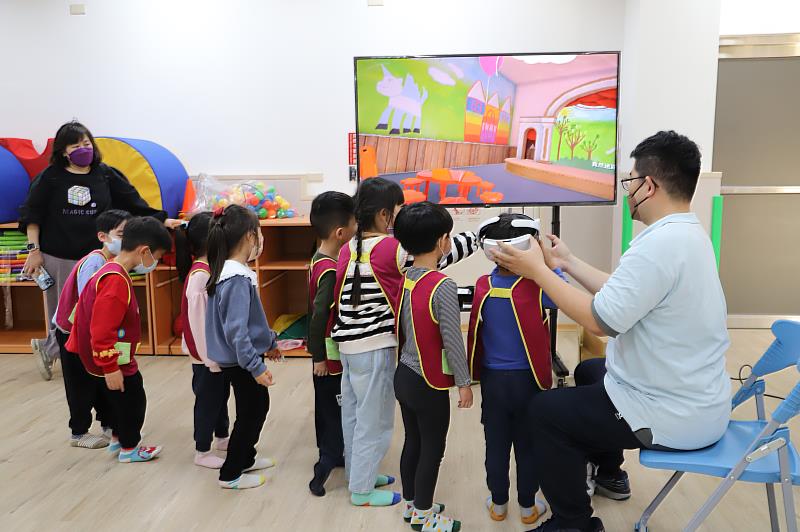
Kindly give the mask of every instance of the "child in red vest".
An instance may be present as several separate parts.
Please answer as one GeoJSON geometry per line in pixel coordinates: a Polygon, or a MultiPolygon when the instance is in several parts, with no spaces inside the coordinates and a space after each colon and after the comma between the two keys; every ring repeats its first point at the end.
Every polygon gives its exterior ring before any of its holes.
{"type": "Polygon", "coordinates": [[[196,465],[213,469],[221,469],[224,459],[214,454],[211,449],[213,437],[215,450],[227,452],[229,429],[228,404],[230,385],[225,380],[218,364],[208,358],[205,335],[205,321],[208,297],[206,287],[211,275],[207,257],[208,236],[212,214],[203,211],[193,216],[186,227],[176,232],[176,262],[179,278],[183,284],[180,318],[182,330],[182,349],[192,362],[192,389],[195,396],[194,411],[194,438],[196,450],[194,461],[196,465]]]}
{"type": "Polygon", "coordinates": [[[70,413],[69,425],[72,432],[70,446],[94,449],[108,447],[112,437],[111,424],[112,415],[105,401],[105,384],[87,373],[78,355],[68,352],[66,346],[73,323],[75,310],[79,296],[91,277],[110,259],[120,253],[122,235],[125,224],[132,216],[127,211],[112,209],[100,213],[95,222],[98,240],[104,245],[101,249],[94,250],[78,261],[67,278],[60,294],[57,308],[53,320],[55,327],[55,336],[59,347],[66,397],[70,413]],[[96,412],[103,429],[103,435],[97,435],[89,433],[92,422],[92,407],[96,412]]]}
{"type": "MultiPolygon", "coordinates": [[[[337,263],[334,306],[329,324],[332,339],[337,343],[343,367],[342,382],[342,423],[345,453],[345,464],[352,504],[358,506],[388,506],[400,502],[400,494],[393,491],[374,489],[394,483],[395,478],[378,473],[378,468],[390,445],[394,421],[393,375],[395,370],[398,343],[395,331],[395,315],[405,269],[414,261],[391,234],[393,221],[404,202],[403,192],[397,183],[381,178],[371,178],[360,183],[355,198],[355,215],[358,226],[355,238],[342,248],[337,263]]],[[[449,265],[473,253],[477,248],[477,240],[473,232],[454,236],[452,250],[443,260],[443,265],[449,265]]]]}
{"type": "Polygon", "coordinates": [[[405,437],[400,466],[406,517],[408,507],[414,505],[409,521],[413,529],[425,532],[458,532],[461,522],[441,515],[443,505],[434,505],[433,500],[440,464],[444,454],[450,417],[449,388],[458,386],[458,408],[470,408],[473,401],[470,377],[460,324],[460,311],[456,282],[438,271],[439,262],[450,252],[453,219],[444,207],[427,201],[404,206],[395,221],[395,235],[403,247],[414,256],[413,266],[406,271],[398,309],[397,332],[400,350],[400,362],[394,376],[395,395],[400,405],[405,431],[405,437]]]}
{"type": "Polygon", "coordinates": [[[166,228],[156,218],[132,218],[125,226],[120,253],[96,272],[81,294],[78,302],[73,329],[66,347],[71,352],[78,353],[87,372],[99,379],[104,379],[107,389],[106,397],[113,413],[112,428],[120,443],[118,459],[122,463],[150,461],[160,453],[161,447],[140,445],[141,433],[146,411],[146,396],[135,356],[141,336],[140,312],[128,271],[145,274],[155,269],[161,256],[172,247],[172,239],[166,228]]]}
{"type": "MultiPolygon", "coordinates": [[[[539,489],[532,449],[532,436],[528,407],[532,396],[551,387],[552,377],[549,329],[544,309],[554,307],[538,285],[498,266],[491,274],[480,277],[476,284],[468,334],[468,358],[473,379],[480,380],[482,396],[482,420],[485,435],[487,484],[490,492],[487,507],[491,518],[498,522],[506,519],[509,494],[509,462],[512,445],[517,466],[517,488],[522,522],[526,525],[534,525],[548,511],[543,501],[534,498],[539,489]]],[[[492,260],[491,251],[500,241],[519,247],[538,245],[539,222],[521,214],[506,213],[486,221],[479,227],[478,238],[488,258],[492,260]]]]}
{"type": "Polygon", "coordinates": [[[336,260],[342,247],[352,238],[356,230],[353,200],[351,196],[340,192],[328,191],[317,196],[311,204],[310,222],[322,244],[312,258],[309,281],[310,316],[307,345],[313,361],[313,380],[315,395],[315,429],[319,458],[313,469],[314,475],[309,484],[310,491],[317,496],[325,496],[324,485],[333,468],[344,465],[344,445],[342,433],[340,399],[342,366],[337,348],[328,335],[327,327],[331,308],[334,302],[334,290],[336,278],[336,260]]]}

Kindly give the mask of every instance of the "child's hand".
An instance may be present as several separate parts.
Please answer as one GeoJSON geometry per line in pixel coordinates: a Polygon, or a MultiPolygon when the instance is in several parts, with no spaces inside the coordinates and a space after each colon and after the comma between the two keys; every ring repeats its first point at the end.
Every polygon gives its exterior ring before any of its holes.
{"type": "Polygon", "coordinates": [[[314,362],[313,367],[313,375],[318,377],[327,376],[329,373],[327,364],[326,360],[321,362],[314,362]]]}
{"type": "Polygon", "coordinates": [[[255,380],[261,385],[265,387],[271,386],[275,383],[272,375],[270,371],[266,370],[265,372],[258,376],[255,380]]]}
{"type": "Polygon", "coordinates": [[[266,353],[266,356],[269,360],[274,361],[278,361],[282,360],[283,356],[281,352],[276,348],[266,353]]]}
{"type": "Polygon", "coordinates": [[[124,392],[124,378],[120,369],[116,371],[111,373],[105,374],[105,378],[106,384],[109,390],[116,391],[124,392]]]}
{"type": "Polygon", "coordinates": [[[459,396],[458,407],[464,409],[472,408],[471,407],[473,403],[473,394],[470,386],[467,386],[458,388],[459,396]]]}

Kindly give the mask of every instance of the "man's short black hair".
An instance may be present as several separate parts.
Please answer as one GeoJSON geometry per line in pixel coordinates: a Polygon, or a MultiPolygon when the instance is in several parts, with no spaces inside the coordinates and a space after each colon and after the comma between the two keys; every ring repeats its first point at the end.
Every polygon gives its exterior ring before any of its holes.
{"type": "Polygon", "coordinates": [[[531,235],[535,238],[539,238],[538,230],[528,227],[516,227],[512,225],[512,221],[518,219],[531,220],[531,218],[525,215],[517,213],[503,213],[499,215],[499,221],[485,228],[479,236],[483,238],[487,238],[495,240],[501,240],[510,239],[525,235],[531,235]]]}
{"type": "Polygon", "coordinates": [[[661,131],[642,141],[629,155],[635,159],[635,170],[639,176],[649,176],[671,196],[677,199],[691,201],[695,191],[700,172],[701,162],[701,155],[697,144],[685,136],[671,131],[661,131]]]}
{"type": "Polygon", "coordinates": [[[134,217],[127,211],[118,209],[109,209],[99,214],[96,219],[95,222],[97,232],[109,233],[118,227],[124,222],[134,217]]]}
{"type": "Polygon", "coordinates": [[[122,246],[122,251],[133,251],[138,247],[144,245],[148,246],[153,254],[160,249],[166,252],[171,251],[172,245],[172,239],[168,230],[164,227],[163,223],[151,217],[133,217],[127,222],[123,233],[122,246]]]}
{"type": "Polygon", "coordinates": [[[327,191],[316,196],[312,202],[310,214],[310,221],[319,238],[326,239],[330,237],[331,233],[340,227],[345,227],[349,225],[354,215],[354,203],[353,198],[349,195],[341,192],[333,191],[327,191]]]}
{"type": "Polygon", "coordinates": [[[453,228],[453,219],[447,210],[440,205],[425,201],[406,205],[399,211],[394,223],[394,235],[400,242],[404,249],[413,255],[431,252],[436,248],[437,242],[441,237],[450,233],[453,228]]]}

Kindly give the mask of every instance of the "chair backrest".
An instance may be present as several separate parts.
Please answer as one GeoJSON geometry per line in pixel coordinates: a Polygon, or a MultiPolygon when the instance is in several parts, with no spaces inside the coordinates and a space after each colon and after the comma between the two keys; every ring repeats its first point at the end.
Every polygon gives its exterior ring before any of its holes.
{"type": "Polygon", "coordinates": [[[782,370],[790,366],[797,364],[800,359],[800,322],[785,320],[778,320],[772,325],[771,330],[776,338],[752,369],[753,374],[760,377],[782,370]]]}
{"type": "Polygon", "coordinates": [[[765,391],[765,384],[761,378],[766,375],[777,372],[800,362],[800,323],[787,320],[778,320],[773,325],[771,329],[776,338],[753,367],[751,374],[732,398],[732,409],[736,408],[751,397],[757,396],[757,407],[760,419],[764,419],[763,402],[759,402],[765,391]]]}

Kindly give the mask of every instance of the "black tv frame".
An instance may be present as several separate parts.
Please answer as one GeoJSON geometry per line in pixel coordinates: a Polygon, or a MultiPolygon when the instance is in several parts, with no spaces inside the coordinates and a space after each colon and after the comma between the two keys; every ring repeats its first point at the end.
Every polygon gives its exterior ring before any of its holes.
{"type": "Polygon", "coordinates": [[[609,200],[582,202],[536,202],[532,203],[512,202],[502,202],[495,204],[469,203],[465,204],[447,204],[447,208],[506,207],[521,207],[530,206],[534,207],[589,206],[615,205],[618,199],[617,194],[616,177],[619,164],[618,150],[620,144],[619,139],[620,77],[621,51],[610,51],[556,52],[510,53],[449,54],[420,55],[374,56],[355,56],[353,60],[354,76],[356,150],[356,176],[360,184],[360,135],[358,117],[358,98],[357,65],[359,60],[400,59],[417,59],[463,57],[500,56],[571,55],[608,55],[612,54],[617,56],[617,110],[615,118],[616,148],[614,157],[615,163],[615,173],[614,200],[609,200]]]}

